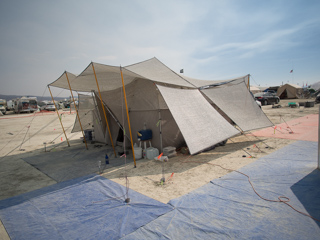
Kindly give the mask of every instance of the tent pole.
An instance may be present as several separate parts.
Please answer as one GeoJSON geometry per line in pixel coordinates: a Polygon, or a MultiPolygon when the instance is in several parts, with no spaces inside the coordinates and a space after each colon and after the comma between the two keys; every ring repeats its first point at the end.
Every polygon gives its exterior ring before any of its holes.
{"type": "Polygon", "coordinates": [[[93,63],[92,61],[92,66],[96,82],[99,95],[103,111],[105,119],[109,134],[111,143],[113,148],[115,157],[117,157],[115,149],[113,142],[113,141],[109,125],[108,123],[106,114],[104,105],[103,103],[101,94],[97,78],[95,70],[93,63]]]}
{"type": "Polygon", "coordinates": [[[160,137],[160,148],[161,152],[160,150],[161,154],[163,152],[162,137],[162,133],[161,118],[161,111],[159,108],[159,123],[160,137]]]}
{"type": "Polygon", "coordinates": [[[57,107],[56,107],[54,99],[51,91],[49,86],[48,84],[48,88],[53,102],[58,116],[60,123],[64,133],[66,139],[69,147],[70,147],[70,145],[64,129],[61,119],[59,115],[57,107]]]}
{"type": "MultiPolygon", "coordinates": [[[[65,72],[69,87],[71,93],[72,99],[74,103],[74,105],[77,115],[78,119],[81,129],[85,144],[87,151],[88,149],[87,142],[85,137],[81,122],[79,115],[78,110],[75,103],[74,98],[71,87],[68,77],[67,72],[65,72]]],[[[71,104],[70,102],[70,106],[71,108],[71,104]]]]}
{"type": "Polygon", "coordinates": [[[250,74],[248,74],[248,83],[247,87],[250,92],[250,74]]]}
{"type": "Polygon", "coordinates": [[[134,164],[135,169],[136,167],[136,162],[135,158],[133,142],[131,128],[130,122],[128,109],[126,95],[124,82],[123,77],[122,68],[120,65],[120,70],[122,82],[124,97],[126,108],[127,117],[129,130],[130,134],[131,144],[133,156],[134,164]]]}

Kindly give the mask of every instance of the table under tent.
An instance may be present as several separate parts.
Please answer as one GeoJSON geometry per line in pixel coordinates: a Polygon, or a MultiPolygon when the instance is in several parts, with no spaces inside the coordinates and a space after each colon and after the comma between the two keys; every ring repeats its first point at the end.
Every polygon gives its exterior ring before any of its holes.
{"type": "MultiPolygon", "coordinates": [[[[138,131],[146,128],[152,130],[152,146],[156,148],[161,152],[164,147],[171,146],[178,148],[186,144],[192,155],[203,151],[244,131],[272,126],[272,123],[258,106],[248,90],[249,82],[249,75],[231,80],[215,81],[199,80],[180,75],[171,70],[156,58],[124,67],[110,66],[91,62],[82,73],[77,76],[65,71],[58,79],[49,85],[80,92],[90,92],[89,96],[79,95],[79,112],[80,122],[84,122],[87,129],[94,128],[95,140],[112,145],[119,139],[119,133],[123,132],[128,141],[127,145],[132,146],[139,141],[138,131]],[[84,103],[90,100],[90,104],[84,103]]],[[[77,118],[73,131],[80,130],[77,118]]]]}

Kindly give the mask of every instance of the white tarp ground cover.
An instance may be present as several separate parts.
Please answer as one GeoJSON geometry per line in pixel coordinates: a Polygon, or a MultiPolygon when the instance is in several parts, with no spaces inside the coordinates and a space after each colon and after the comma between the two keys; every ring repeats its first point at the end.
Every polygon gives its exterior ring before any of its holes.
{"type": "Polygon", "coordinates": [[[266,127],[273,126],[273,124],[267,117],[257,104],[253,98],[248,90],[244,81],[235,81],[235,82],[207,89],[200,90],[204,94],[236,123],[243,131],[247,131],[266,127]]]}
{"type": "Polygon", "coordinates": [[[226,121],[209,103],[202,95],[198,89],[183,89],[171,88],[158,85],[157,86],[170,110],[187,144],[191,154],[195,154],[203,150],[229,138],[239,133],[239,131],[226,121]]]}

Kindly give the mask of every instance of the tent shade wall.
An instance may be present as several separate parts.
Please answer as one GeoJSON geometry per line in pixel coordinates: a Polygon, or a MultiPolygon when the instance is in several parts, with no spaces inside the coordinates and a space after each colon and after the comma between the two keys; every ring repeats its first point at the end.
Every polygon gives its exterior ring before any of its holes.
{"type": "MultiPolygon", "coordinates": [[[[97,112],[96,116],[100,119],[96,119],[98,120],[100,124],[97,123],[95,126],[99,127],[102,131],[103,134],[100,136],[103,141],[111,146],[111,141],[109,133],[107,127],[107,120],[108,122],[109,126],[113,143],[116,143],[118,136],[120,125],[117,118],[114,115],[105,103],[106,102],[103,102],[103,106],[105,109],[107,119],[105,117],[102,107],[101,101],[99,97],[97,92],[93,92],[95,93],[95,101],[97,109],[96,114],[97,112]]],[[[97,137],[96,138],[97,134],[96,129],[95,130],[95,137],[97,141],[99,141],[97,137]]]]}
{"type": "Polygon", "coordinates": [[[229,138],[239,133],[240,132],[227,122],[204,98],[198,89],[177,89],[156,85],[160,91],[181,131],[184,138],[189,148],[190,153],[193,154],[197,153],[203,150],[229,138]]]}
{"type": "Polygon", "coordinates": [[[217,86],[223,84],[227,84],[225,83],[236,81],[236,80],[240,81],[244,81],[246,84],[247,87],[248,85],[249,79],[249,75],[247,75],[240,77],[232,79],[224,80],[203,80],[192,78],[182,75],[181,76],[193,85],[198,88],[203,88],[207,86],[217,86]]]}
{"type": "MultiPolygon", "coordinates": [[[[78,111],[83,130],[92,130],[93,128],[93,111],[95,108],[95,107],[92,96],[90,95],[78,94],[78,111]]],[[[81,129],[78,118],[77,119],[76,117],[74,126],[71,132],[77,132],[81,131],[81,129]]]]}
{"type": "MultiPolygon", "coordinates": [[[[138,141],[137,132],[143,129],[145,123],[147,128],[152,130],[152,146],[160,149],[161,144],[160,140],[159,117],[159,111],[161,116],[162,136],[163,147],[172,146],[178,147],[183,145],[184,140],[179,129],[162,97],[153,82],[142,79],[138,79],[126,86],[126,93],[128,106],[133,139],[133,143],[139,143],[138,141]]],[[[125,108],[122,88],[111,91],[103,92],[101,93],[103,101],[113,114],[124,129],[125,134],[129,137],[129,133],[127,119],[125,112],[125,108]]]]}
{"type": "Polygon", "coordinates": [[[205,89],[200,91],[204,94],[215,104],[244,131],[246,131],[261,128],[268,127],[273,125],[271,121],[267,117],[259,107],[252,96],[248,90],[245,81],[233,81],[233,82],[223,85],[205,89]]]}
{"type": "Polygon", "coordinates": [[[286,84],[278,88],[277,92],[277,96],[281,99],[292,99],[299,98],[301,95],[303,91],[302,87],[298,86],[300,85],[290,84],[286,84]]]}

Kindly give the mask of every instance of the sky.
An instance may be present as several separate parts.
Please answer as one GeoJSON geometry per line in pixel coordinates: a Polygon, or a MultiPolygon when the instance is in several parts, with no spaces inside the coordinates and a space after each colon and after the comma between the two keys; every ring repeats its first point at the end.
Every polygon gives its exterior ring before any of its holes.
{"type": "MultiPolygon", "coordinates": [[[[155,57],[177,73],[183,68],[185,76],[207,80],[223,80],[251,74],[251,85],[264,87],[292,83],[302,85],[311,84],[320,81],[320,1],[316,0],[267,0],[196,0],[121,0],[117,1],[105,0],[98,1],[68,0],[0,0],[0,94],[50,96],[46,86],[58,78],[65,71],[78,75],[89,65],[91,61],[108,65],[125,66],[155,57]]],[[[53,89],[55,96],[70,96],[69,92],[63,92],[59,89],[53,89]]]]}

